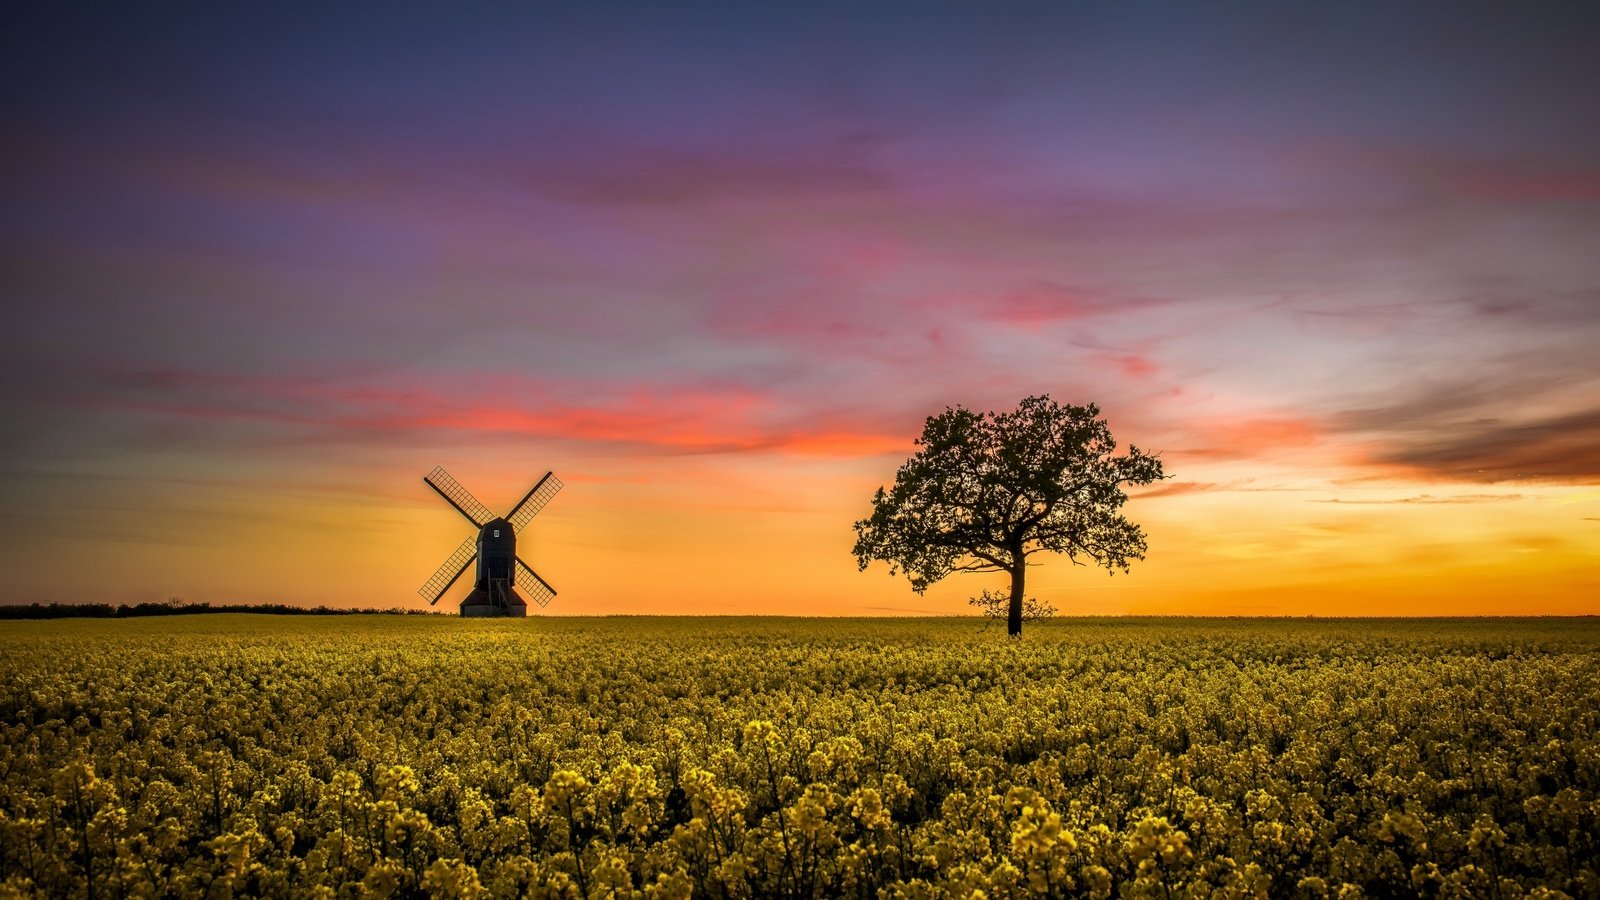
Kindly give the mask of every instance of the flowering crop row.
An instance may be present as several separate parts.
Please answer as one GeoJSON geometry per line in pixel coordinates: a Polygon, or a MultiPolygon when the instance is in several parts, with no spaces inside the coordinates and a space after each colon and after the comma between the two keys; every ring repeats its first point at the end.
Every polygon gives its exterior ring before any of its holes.
{"type": "Polygon", "coordinates": [[[12,623],[0,633],[0,896],[864,896],[1600,896],[1600,624],[1589,620],[1407,622],[1059,619],[1012,643],[965,620],[543,619],[496,622],[382,617],[323,620],[214,616],[156,620],[12,623]]]}

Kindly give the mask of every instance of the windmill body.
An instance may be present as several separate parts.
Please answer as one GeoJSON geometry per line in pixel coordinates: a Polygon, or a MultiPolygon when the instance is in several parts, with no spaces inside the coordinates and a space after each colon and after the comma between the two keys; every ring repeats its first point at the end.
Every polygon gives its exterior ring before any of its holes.
{"type": "Polygon", "coordinates": [[[480,531],[477,540],[477,567],[473,590],[461,604],[461,616],[526,616],[527,604],[517,593],[514,586],[516,555],[516,534],[509,521],[504,518],[496,518],[485,524],[480,531]]]}
{"type": "Polygon", "coordinates": [[[496,517],[441,468],[436,468],[423,480],[477,528],[476,533],[465,540],[418,592],[433,606],[476,560],[477,565],[473,588],[461,604],[460,614],[467,617],[526,616],[528,606],[518,587],[542,607],[557,593],[517,555],[517,535],[563,485],[548,471],[505,517],[496,517]]]}

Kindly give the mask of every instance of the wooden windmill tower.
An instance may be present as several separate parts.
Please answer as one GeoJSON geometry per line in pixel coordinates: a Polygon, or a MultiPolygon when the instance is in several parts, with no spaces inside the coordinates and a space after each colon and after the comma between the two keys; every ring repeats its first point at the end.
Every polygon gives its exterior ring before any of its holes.
{"type": "Polygon", "coordinates": [[[519,588],[542,607],[556,596],[556,591],[516,554],[516,536],[564,485],[548,471],[505,517],[496,517],[441,467],[437,467],[423,480],[477,529],[476,534],[467,538],[447,559],[417,593],[435,605],[476,559],[477,569],[473,589],[461,603],[461,616],[526,616],[528,603],[517,593],[519,588]]]}

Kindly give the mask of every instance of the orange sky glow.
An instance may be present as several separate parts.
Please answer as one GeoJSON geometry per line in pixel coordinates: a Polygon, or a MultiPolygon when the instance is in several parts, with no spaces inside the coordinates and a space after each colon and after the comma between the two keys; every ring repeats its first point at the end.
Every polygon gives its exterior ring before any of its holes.
{"type": "MultiPolygon", "coordinates": [[[[302,481],[294,477],[295,462],[318,453],[316,446],[284,449],[281,464],[225,477],[162,478],[144,486],[142,496],[87,528],[100,571],[116,574],[86,591],[63,589],[46,573],[70,569],[82,547],[42,533],[11,548],[34,574],[25,598],[130,602],[165,598],[422,608],[413,592],[469,529],[419,478],[438,460],[497,513],[520,497],[544,465],[554,468],[567,486],[524,533],[521,552],[560,592],[549,614],[953,615],[967,613],[966,597],[1004,584],[1002,575],[954,575],[919,597],[880,564],[859,573],[850,552],[852,522],[869,511],[871,494],[912,450],[911,438],[824,432],[771,438],[724,423],[681,423],[657,432],[650,445],[615,445],[580,415],[570,437],[548,434],[552,417],[538,417],[540,455],[521,448],[520,415],[507,415],[488,433],[477,418],[457,421],[461,442],[420,449],[374,447],[372,460],[302,481]],[[685,452],[672,449],[691,434],[731,449],[685,452]]],[[[1147,529],[1151,552],[1127,575],[1073,565],[1064,557],[1040,555],[1029,590],[1067,614],[1274,615],[1435,615],[1594,614],[1600,590],[1600,487],[1546,482],[1466,483],[1413,477],[1331,451],[1302,424],[1248,421],[1201,430],[1216,442],[1200,451],[1164,450],[1169,481],[1134,493],[1126,512],[1147,529]]],[[[448,610],[465,590],[460,584],[439,606],[448,610]]],[[[1159,450],[1128,427],[1120,436],[1159,450]]]]}

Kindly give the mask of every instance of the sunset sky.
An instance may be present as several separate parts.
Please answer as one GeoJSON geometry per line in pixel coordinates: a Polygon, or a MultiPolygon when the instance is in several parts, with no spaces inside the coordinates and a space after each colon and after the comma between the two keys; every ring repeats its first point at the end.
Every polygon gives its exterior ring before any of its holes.
{"type": "Polygon", "coordinates": [[[1028,393],[1101,406],[1118,440],[1161,453],[1171,479],[1131,500],[1126,513],[1148,529],[1149,558],[1122,576],[1041,556],[1031,592],[1069,614],[1600,614],[1600,17],[1594,4],[1002,4],[780,3],[274,4],[24,4],[8,7],[0,34],[0,245],[5,303],[0,338],[0,602],[191,600],[422,607],[415,591],[468,531],[420,479],[441,464],[491,508],[504,511],[548,468],[567,485],[525,534],[521,554],[561,592],[548,613],[955,614],[1004,576],[953,576],[921,597],[882,566],[856,571],[851,526],[909,453],[924,419],[950,405],[1007,409],[1028,393]]]}

